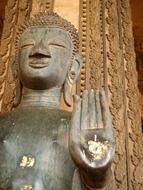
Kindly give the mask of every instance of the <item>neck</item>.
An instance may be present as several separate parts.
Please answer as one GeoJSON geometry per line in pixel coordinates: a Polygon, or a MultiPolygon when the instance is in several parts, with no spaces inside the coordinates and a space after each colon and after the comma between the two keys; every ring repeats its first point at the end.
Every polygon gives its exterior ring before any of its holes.
{"type": "Polygon", "coordinates": [[[60,109],[60,105],[61,91],[61,87],[57,87],[52,89],[44,90],[36,90],[28,89],[24,87],[23,90],[23,92],[21,104],[22,107],[46,107],[50,109],[60,109]]]}

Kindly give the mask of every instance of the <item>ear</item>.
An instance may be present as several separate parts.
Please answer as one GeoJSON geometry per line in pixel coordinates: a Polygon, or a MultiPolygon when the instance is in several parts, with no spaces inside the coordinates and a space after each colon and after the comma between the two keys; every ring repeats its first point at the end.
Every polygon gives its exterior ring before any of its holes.
{"type": "Polygon", "coordinates": [[[18,78],[18,74],[17,67],[14,55],[12,58],[11,56],[11,68],[13,76],[16,82],[16,90],[15,99],[13,105],[13,107],[17,107],[19,104],[21,100],[22,92],[22,85],[19,79],[18,78]]]}
{"type": "Polygon", "coordinates": [[[82,57],[81,56],[77,54],[77,55],[74,56],[72,64],[67,76],[66,80],[64,84],[64,97],[65,103],[69,106],[71,106],[73,101],[72,96],[72,88],[77,79],[79,75],[80,71],[83,61],[82,57]]]}
{"type": "Polygon", "coordinates": [[[15,57],[13,55],[11,58],[11,62],[10,60],[11,64],[11,68],[14,79],[18,78],[17,77],[17,71],[15,57]]]}
{"type": "Polygon", "coordinates": [[[20,81],[19,82],[19,78],[16,83],[16,92],[15,99],[13,105],[13,107],[17,107],[20,103],[22,95],[22,85],[20,81]]]}

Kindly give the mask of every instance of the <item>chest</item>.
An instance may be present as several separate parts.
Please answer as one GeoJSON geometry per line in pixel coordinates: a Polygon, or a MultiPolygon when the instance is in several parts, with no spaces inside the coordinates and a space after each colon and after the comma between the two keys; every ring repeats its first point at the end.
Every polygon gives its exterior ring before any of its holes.
{"type": "Polygon", "coordinates": [[[35,121],[30,127],[28,122],[19,127],[18,123],[16,122],[12,125],[15,125],[11,134],[7,135],[1,144],[1,152],[3,156],[1,158],[1,171],[3,171],[1,174],[1,178],[11,186],[12,186],[12,189],[18,189],[22,188],[43,190],[46,189],[52,190],[53,189],[68,189],[71,182],[72,177],[74,169],[74,166],[69,154],[68,145],[68,139],[69,127],[66,120],[65,121],[63,118],[56,121],[56,125],[55,125],[47,119],[44,123],[38,124],[35,121]]]}

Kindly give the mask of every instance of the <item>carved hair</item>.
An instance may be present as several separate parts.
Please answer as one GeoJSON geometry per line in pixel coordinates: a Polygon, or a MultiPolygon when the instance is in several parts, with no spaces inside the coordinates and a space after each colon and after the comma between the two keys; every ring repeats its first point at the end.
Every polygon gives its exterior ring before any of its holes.
{"type": "Polygon", "coordinates": [[[41,12],[38,14],[34,16],[29,20],[27,21],[19,28],[16,39],[16,50],[18,50],[19,40],[22,34],[27,28],[37,26],[42,26],[55,27],[60,28],[68,32],[71,37],[71,38],[73,45],[73,55],[77,53],[78,52],[79,44],[79,40],[77,31],[74,26],[69,22],[58,15],[58,14],[51,11],[47,12],[41,12]]]}

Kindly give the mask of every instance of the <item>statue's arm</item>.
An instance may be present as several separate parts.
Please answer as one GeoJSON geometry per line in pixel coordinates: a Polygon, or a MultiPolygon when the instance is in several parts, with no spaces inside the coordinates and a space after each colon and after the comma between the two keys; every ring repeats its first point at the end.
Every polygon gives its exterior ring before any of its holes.
{"type": "Polygon", "coordinates": [[[114,153],[115,144],[112,125],[111,117],[110,113],[105,94],[103,90],[99,91],[95,91],[91,90],[92,91],[85,91],[83,95],[83,99],[82,100],[77,96],[74,97],[74,107],[73,114],[70,131],[69,143],[69,147],[72,158],[77,166],[79,170],[80,175],[80,179],[83,185],[85,190],[89,190],[98,189],[102,190],[104,189],[108,189],[108,185],[110,184],[112,179],[111,164],[113,159],[114,153]]]}
{"type": "Polygon", "coordinates": [[[87,187],[83,184],[82,183],[80,175],[79,169],[76,169],[74,173],[72,183],[72,188],[70,189],[75,190],[87,190],[91,189],[98,190],[114,190],[115,188],[114,180],[112,176],[110,178],[111,180],[107,184],[105,187],[101,188],[95,188],[87,187]]]}

